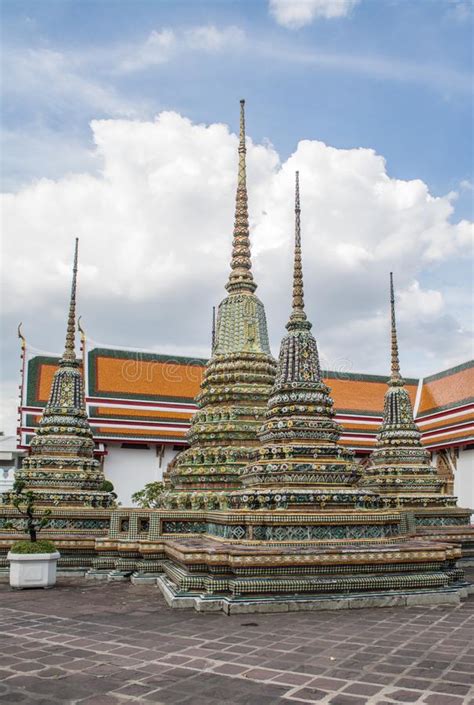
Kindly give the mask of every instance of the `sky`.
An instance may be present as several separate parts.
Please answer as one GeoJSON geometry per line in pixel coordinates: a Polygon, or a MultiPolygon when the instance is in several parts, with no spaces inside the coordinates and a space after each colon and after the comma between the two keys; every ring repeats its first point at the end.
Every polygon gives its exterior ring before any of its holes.
{"type": "Polygon", "coordinates": [[[211,310],[224,297],[231,246],[236,175],[239,98],[246,98],[249,201],[254,270],[259,296],[265,304],[272,347],[276,356],[289,311],[294,172],[300,170],[306,305],[325,369],[386,374],[388,370],[388,276],[394,270],[402,371],[407,376],[425,376],[472,358],[473,127],[472,72],[473,3],[466,0],[119,0],[2,0],[2,60],[1,145],[2,170],[1,431],[15,432],[20,359],[16,328],[20,320],[30,349],[59,354],[63,346],[74,237],[80,238],[78,309],[88,337],[100,343],[202,357],[209,354],[211,310]]]}

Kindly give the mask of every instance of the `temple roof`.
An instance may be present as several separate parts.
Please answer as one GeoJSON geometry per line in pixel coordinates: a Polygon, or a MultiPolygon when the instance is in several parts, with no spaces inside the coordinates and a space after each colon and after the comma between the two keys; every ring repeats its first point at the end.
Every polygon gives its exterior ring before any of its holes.
{"type": "MultiPolygon", "coordinates": [[[[96,346],[90,341],[85,341],[86,350],[84,355],[86,402],[95,440],[168,441],[183,445],[191,416],[196,409],[194,399],[199,390],[206,360],[202,359],[96,346]],[[130,373],[125,379],[120,373],[124,369],[130,373]]],[[[422,379],[405,377],[405,386],[415,411],[416,420],[422,432],[422,442],[429,447],[474,442],[474,397],[467,394],[473,388],[474,360],[422,379]]],[[[338,421],[343,427],[342,443],[360,450],[369,450],[374,446],[376,431],[381,424],[387,376],[348,372],[323,371],[323,379],[330,387],[338,421]]],[[[60,358],[39,354],[26,348],[27,358],[21,405],[21,446],[27,445],[47,400],[53,376],[60,358]]]]}

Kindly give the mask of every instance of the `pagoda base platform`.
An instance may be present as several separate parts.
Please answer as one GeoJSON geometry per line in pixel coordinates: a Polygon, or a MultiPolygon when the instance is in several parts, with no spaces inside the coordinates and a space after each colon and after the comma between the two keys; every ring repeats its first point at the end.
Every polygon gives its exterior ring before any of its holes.
{"type": "Polygon", "coordinates": [[[156,584],[172,608],[193,608],[199,611],[223,611],[228,614],[240,613],[311,610],[437,604],[458,604],[470,589],[455,561],[460,557],[460,550],[452,545],[409,538],[396,544],[369,544],[364,546],[342,545],[330,548],[316,545],[240,545],[235,542],[227,543],[211,537],[184,537],[159,541],[118,542],[114,547],[109,540],[100,541],[97,547],[102,554],[87,577],[112,581],[129,579],[135,584],[156,584]]]}
{"type": "Polygon", "coordinates": [[[435,605],[458,605],[469,593],[469,587],[461,583],[450,587],[424,590],[384,591],[371,591],[360,593],[342,594],[326,596],[310,596],[304,595],[235,597],[191,593],[185,594],[176,590],[176,586],[165,576],[158,576],[156,582],[168,605],[173,608],[192,608],[199,612],[223,612],[227,614],[240,614],[286,612],[353,609],[380,607],[397,607],[435,605]]]}
{"type": "Polygon", "coordinates": [[[462,559],[474,561],[474,525],[470,524],[469,525],[449,526],[418,526],[416,532],[417,536],[422,539],[444,543],[448,542],[459,546],[461,550],[462,559]]]}

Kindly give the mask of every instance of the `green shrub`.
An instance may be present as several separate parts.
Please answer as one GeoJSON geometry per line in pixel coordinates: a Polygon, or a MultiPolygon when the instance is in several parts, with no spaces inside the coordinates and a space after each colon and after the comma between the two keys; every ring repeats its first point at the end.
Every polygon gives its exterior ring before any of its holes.
{"type": "Polygon", "coordinates": [[[18,541],[13,544],[11,548],[11,552],[17,554],[25,554],[48,553],[55,553],[56,548],[53,542],[48,540],[38,540],[34,542],[25,540],[21,541],[18,541]]]}
{"type": "Polygon", "coordinates": [[[107,492],[112,493],[114,490],[114,486],[112,482],[108,480],[104,480],[101,485],[100,490],[104,492],[107,492]]]}

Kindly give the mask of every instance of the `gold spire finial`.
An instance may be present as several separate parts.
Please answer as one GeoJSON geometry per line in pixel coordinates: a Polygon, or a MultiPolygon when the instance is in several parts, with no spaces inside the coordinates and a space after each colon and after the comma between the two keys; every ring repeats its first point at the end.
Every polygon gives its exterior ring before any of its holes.
{"type": "Polygon", "coordinates": [[[85,331],[83,327],[81,322],[82,318],[82,316],[79,316],[77,322],[77,330],[80,334],[82,342],[83,341],[85,340],[85,331]]]}
{"type": "Polygon", "coordinates": [[[65,349],[61,360],[70,362],[76,360],[75,349],[75,330],[76,324],[75,320],[76,306],[76,290],[77,274],[78,252],[78,237],[75,240],[75,247],[73,267],[73,272],[69,310],[66,336],[65,349]]]}
{"type": "Polygon", "coordinates": [[[396,326],[395,305],[395,301],[393,279],[393,273],[390,271],[390,298],[391,320],[391,372],[390,383],[403,384],[403,380],[400,373],[399,358],[396,326]]]}
{"type": "Polygon", "coordinates": [[[246,180],[246,156],[245,133],[245,100],[241,99],[240,104],[240,120],[238,178],[236,197],[235,215],[231,264],[231,271],[226,288],[230,293],[234,292],[249,291],[254,292],[256,288],[251,269],[251,260],[249,231],[248,202],[246,180]]]}
{"type": "Polygon", "coordinates": [[[22,323],[21,321],[18,325],[17,331],[18,337],[21,341],[21,348],[24,350],[26,346],[26,340],[24,335],[22,331],[22,323]]]}
{"type": "Polygon", "coordinates": [[[304,308],[304,296],[301,247],[301,230],[300,213],[301,215],[299,184],[299,172],[295,171],[295,224],[294,247],[293,283],[292,306],[292,311],[287,328],[291,325],[304,323],[304,327],[311,327],[308,321],[304,308]]]}

